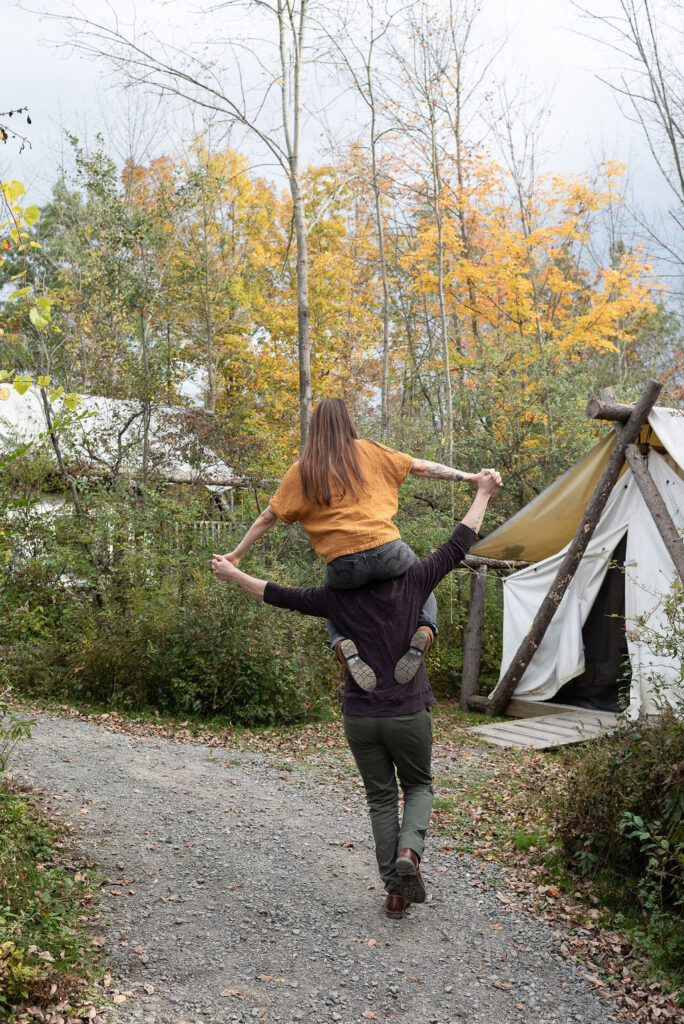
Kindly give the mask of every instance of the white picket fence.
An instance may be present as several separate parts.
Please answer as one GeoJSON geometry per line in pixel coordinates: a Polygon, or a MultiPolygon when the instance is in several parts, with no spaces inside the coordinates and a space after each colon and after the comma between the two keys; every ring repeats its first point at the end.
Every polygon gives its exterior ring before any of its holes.
{"type": "Polygon", "coordinates": [[[237,533],[240,529],[239,524],[216,520],[202,520],[189,523],[181,523],[173,522],[166,524],[164,532],[170,534],[170,542],[172,546],[177,547],[185,546],[189,533],[199,535],[198,539],[200,544],[219,545],[222,541],[223,536],[228,534],[231,530],[237,533]]]}

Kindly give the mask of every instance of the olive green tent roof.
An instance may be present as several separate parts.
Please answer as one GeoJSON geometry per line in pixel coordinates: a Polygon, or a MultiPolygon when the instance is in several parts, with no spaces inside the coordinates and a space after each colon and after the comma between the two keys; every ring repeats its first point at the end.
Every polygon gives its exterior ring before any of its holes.
{"type": "MultiPolygon", "coordinates": [[[[500,527],[473,547],[472,554],[494,558],[538,562],[558,552],[573,538],[611,451],[616,443],[616,434],[612,429],[588,454],[500,527]]],[[[682,450],[682,426],[684,414],[674,409],[657,408],[652,410],[648,423],[642,430],[639,441],[647,442],[668,455],[675,472],[684,478],[684,454],[682,450]]]]}

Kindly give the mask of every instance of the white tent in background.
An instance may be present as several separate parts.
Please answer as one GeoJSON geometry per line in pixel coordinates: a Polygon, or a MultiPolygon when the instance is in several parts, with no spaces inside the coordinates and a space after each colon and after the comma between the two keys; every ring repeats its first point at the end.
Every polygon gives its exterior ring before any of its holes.
{"type": "MultiPolygon", "coordinates": [[[[629,631],[636,618],[647,614],[649,627],[658,632],[663,624],[662,600],[679,577],[629,467],[625,467],[607,502],[590,543],[548,629],[516,687],[514,697],[536,702],[556,701],[606,709],[617,708],[619,666],[615,660],[611,669],[602,646],[618,649],[621,638],[632,670],[626,702],[629,716],[655,713],[662,698],[672,705],[684,701],[681,685],[683,656],[666,657],[630,636],[629,631]],[[599,631],[591,638],[592,614],[599,631]],[[622,564],[620,570],[609,569],[615,558],[622,564]]],[[[502,678],[531,625],[574,536],[616,438],[612,431],[583,459],[502,526],[474,547],[473,554],[500,559],[518,559],[534,563],[508,577],[504,583],[503,655],[501,673],[502,678]]],[[[674,409],[652,408],[638,441],[648,444],[648,469],[678,531],[684,535],[684,414],[674,409]]]]}
{"type": "MultiPolygon", "coordinates": [[[[140,471],[143,437],[143,408],[139,401],[85,395],[80,398],[76,419],[59,432],[61,446],[67,460],[83,467],[102,468],[117,466],[120,472],[133,476],[140,471]]],[[[208,481],[225,486],[231,484],[234,472],[211,449],[195,440],[187,425],[188,408],[180,406],[155,406],[151,413],[148,436],[150,468],[172,481],[187,483],[208,481]]],[[[40,394],[34,388],[21,396],[11,387],[9,397],[0,401],[0,452],[16,445],[34,442],[46,432],[40,394]]],[[[60,415],[63,407],[60,399],[53,407],[54,415],[60,415]]]]}

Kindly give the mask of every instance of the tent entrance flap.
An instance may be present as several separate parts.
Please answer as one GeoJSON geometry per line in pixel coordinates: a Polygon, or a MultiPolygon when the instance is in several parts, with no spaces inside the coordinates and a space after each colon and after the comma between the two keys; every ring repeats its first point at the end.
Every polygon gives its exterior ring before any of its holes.
{"type": "Polygon", "coordinates": [[[626,532],[615,549],[596,598],[582,629],[585,663],[585,670],[559,689],[550,701],[588,709],[617,712],[624,709],[629,701],[631,674],[625,630],[625,583],[624,568],[627,540],[626,532]]]}

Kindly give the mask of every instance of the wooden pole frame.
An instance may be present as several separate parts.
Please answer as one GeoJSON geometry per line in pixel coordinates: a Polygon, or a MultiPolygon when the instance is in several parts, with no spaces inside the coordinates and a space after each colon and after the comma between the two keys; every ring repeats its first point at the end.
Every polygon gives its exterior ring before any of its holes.
{"type": "Polygon", "coordinates": [[[487,701],[486,711],[494,716],[503,712],[544,636],[587,548],[605,506],[625,462],[625,448],[635,441],[662,389],[663,385],[658,380],[650,380],[635,405],[620,411],[620,416],[628,413],[616,445],[612,450],[576,533],[549,589],[539,608],[528,633],[518,648],[506,672],[487,701]]]}
{"type": "Polygon", "coordinates": [[[469,698],[476,692],[478,684],[480,672],[487,578],[487,565],[481,565],[474,570],[471,575],[468,619],[464,642],[462,674],[459,705],[461,710],[467,710],[469,698]]]}
{"type": "Polygon", "coordinates": [[[671,517],[664,501],[650,473],[639,448],[635,444],[630,444],[625,447],[625,455],[635,481],[658,530],[662,540],[679,576],[680,580],[684,585],[684,539],[680,534],[671,517]]]}

